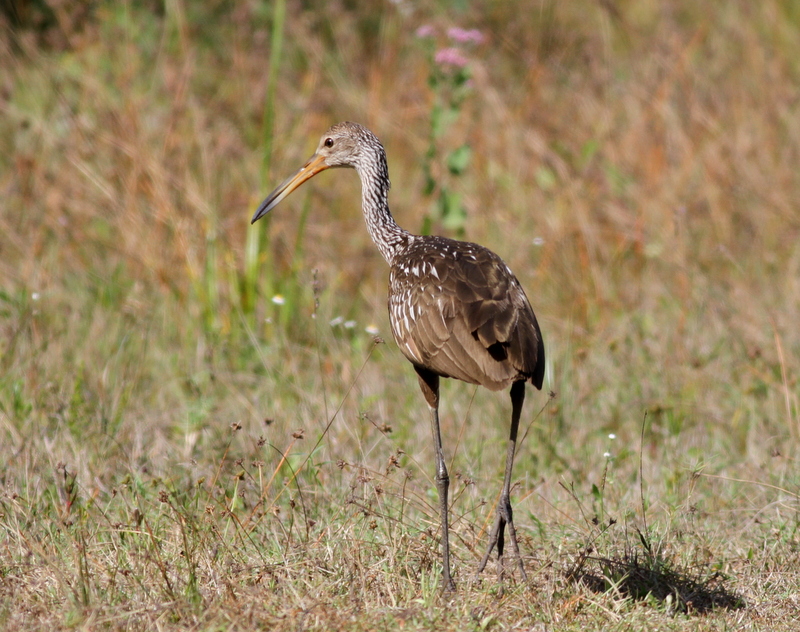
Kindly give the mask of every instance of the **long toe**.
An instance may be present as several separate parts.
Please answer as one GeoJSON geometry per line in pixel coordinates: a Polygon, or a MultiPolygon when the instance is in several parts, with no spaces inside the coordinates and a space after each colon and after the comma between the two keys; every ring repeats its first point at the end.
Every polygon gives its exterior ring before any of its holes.
{"type": "Polygon", "coordinates": [[[518,542],[515,526],[513,520],[513,513],[510,504],[507,504],[504,513],[507,515],[503,518],[507,524],[509,536],[513,553],[516,558],[523,582],[528,580],[522,559],[518,542]]]}
{"type": "Polygon", "coordinates": [[[485,569],[491,554],[493,550],[497,547],[499,556],[502,557],[502,544],[498,547],[498,542],[502,540],[500,535],[505,526],[505,522],[499,512],[498,512],[492,529],[490,533],[488,546],[476,572],[479,574],[485,569]]]}

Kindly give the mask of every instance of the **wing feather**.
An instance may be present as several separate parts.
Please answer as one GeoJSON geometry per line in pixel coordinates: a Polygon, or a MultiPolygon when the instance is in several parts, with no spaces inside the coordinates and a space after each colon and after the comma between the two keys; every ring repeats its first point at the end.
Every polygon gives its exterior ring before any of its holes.
{"type": "Polygon", "coordinates": [[[435,237],[425,237],[416,242],[393,265],[390,279],[389,306],[393,332],[400,348],[410,361],[444,376],[483,385],[493,390],[499,390],[518,380],[530,380],[541,389],[544,370],[544,349],[538,323],[523,290],[516,278],[497,255],[478,245],[435,237]]]}

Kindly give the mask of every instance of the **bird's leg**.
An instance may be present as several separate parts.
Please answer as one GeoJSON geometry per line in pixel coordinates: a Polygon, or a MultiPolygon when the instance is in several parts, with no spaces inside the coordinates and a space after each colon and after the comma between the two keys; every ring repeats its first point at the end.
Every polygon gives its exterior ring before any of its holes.
{"type": "Polygon", "coordinates": [[[438,414],[439,396],[439,376],[420,367],[415,367],[417,372],[421,389],[429,406],[431,417],[431,425],[436,462],[436,484],[438,489],[441,519],[443,564],[442,575],[444,593],[455,591],[455,585],[450,573],[449,525],[448,518],[448,499],[449,477],[443,453],[438,414]]]}
{"type": "Polygon", "coordinates": [[[522,561],[513,520],[513,513],[510,502],[510,491],[512,471],[517,439],[518,429],[525,392],[525,382],[518,381],[513,384],[511,389],[512,415],[509,442],[508,442],[504,482],[502,492],[498,504],[496,520],[489,536],[489,545],[482,559],[478,569],[478,573],[483,572],[492,551],[497,546],[498,558],[498,574],[502,585],[503,573],[504,532],[507,525],[513,551],[517,558],[522,579],[527,582],[527,576],[522,561]]]}

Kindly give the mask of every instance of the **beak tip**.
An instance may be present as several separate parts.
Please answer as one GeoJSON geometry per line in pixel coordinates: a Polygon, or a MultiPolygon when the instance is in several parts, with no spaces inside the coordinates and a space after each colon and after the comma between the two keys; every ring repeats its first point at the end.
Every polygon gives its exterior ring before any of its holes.
{"type": "Polygon", "coordinates": [[[256,211],[252,217],[250,222],[251,226],[253,224],[267,214],[271,209],[273,205],[271,204],[262,203],[256,211]]]}
{"type": "Polygon", "coordinates": [[[330,168],[325,163],[323,157],[315,154],[294,174],[288,178],[271,193],[261,204],[256,211],[251,220],[251,225],[269,212],[283,200],[288,195],[303,183],[321,171],[330,168]]]}

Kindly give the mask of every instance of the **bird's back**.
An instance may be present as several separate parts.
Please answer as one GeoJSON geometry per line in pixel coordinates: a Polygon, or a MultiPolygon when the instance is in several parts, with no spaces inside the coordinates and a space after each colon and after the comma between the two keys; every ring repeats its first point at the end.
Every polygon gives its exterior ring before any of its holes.
{"type": "Polygon", "coordinates": [[[440,237],[424,237],[414,236],[407,248],[392,261],[389,286],[389,310],[393,335],[402,352],[412,363],[441,375],[499,390],[518,380],[530,380],[538,389],[542,386],[544,371],[544,348],[537,320],[521,285],[506,264],[493,252],[479,245],[440,237]]]}

